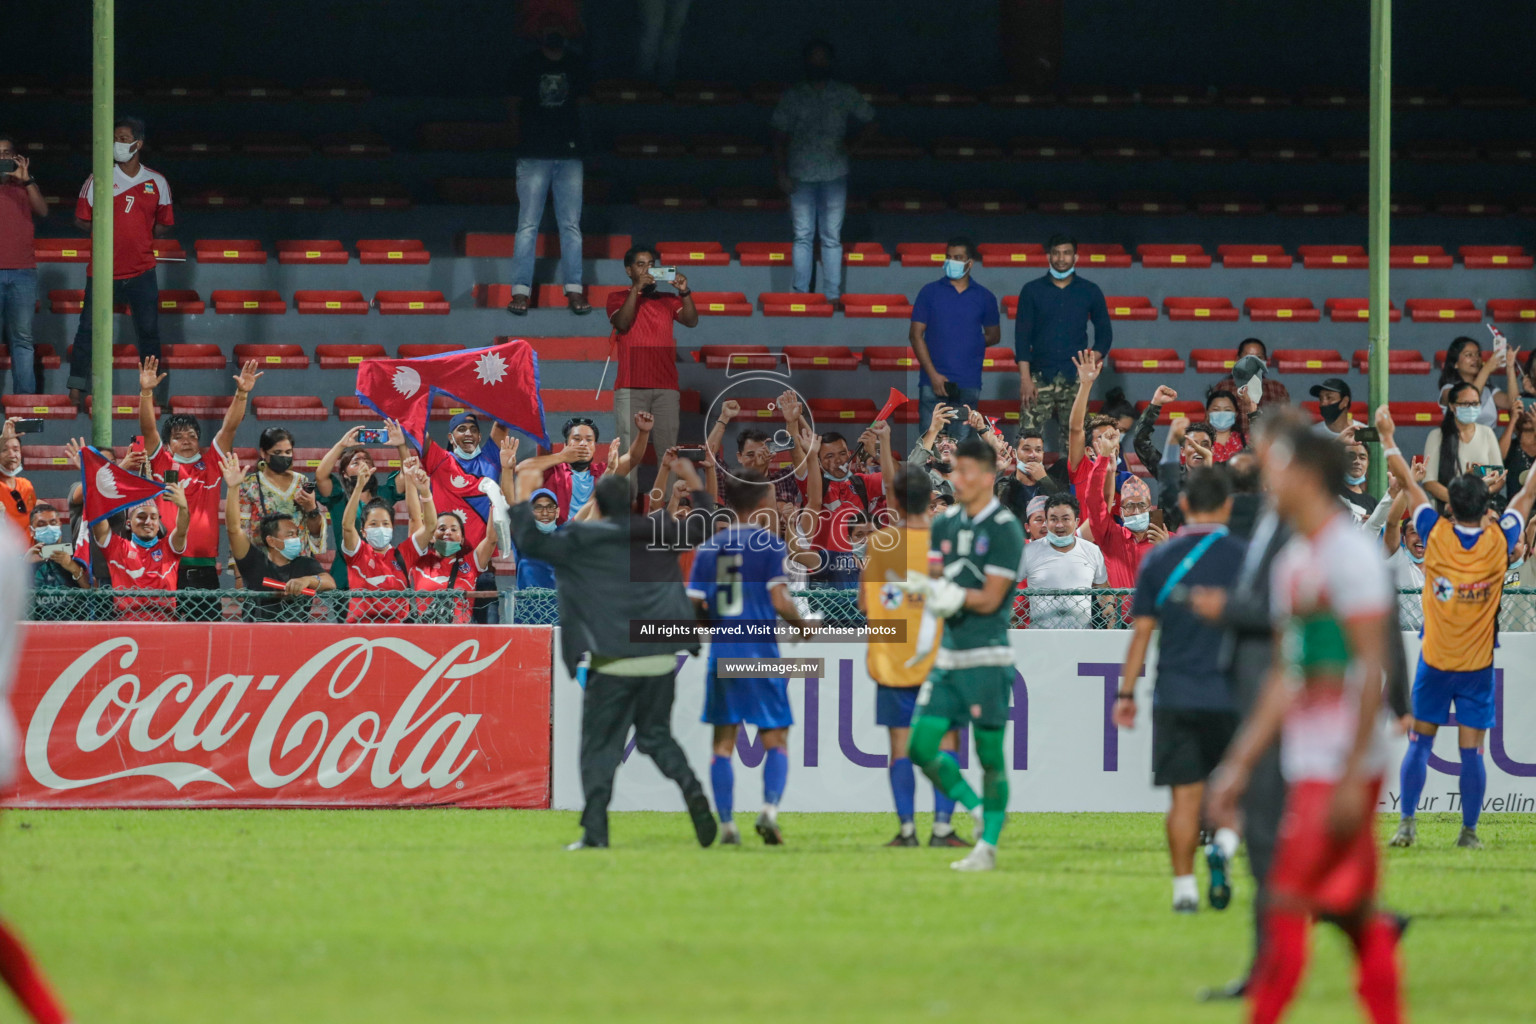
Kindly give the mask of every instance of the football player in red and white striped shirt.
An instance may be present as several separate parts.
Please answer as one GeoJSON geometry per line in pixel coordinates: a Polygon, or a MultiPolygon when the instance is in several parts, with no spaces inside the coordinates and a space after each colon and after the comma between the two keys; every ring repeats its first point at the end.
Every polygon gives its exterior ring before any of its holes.
{"type": "MultiPolygon", "coordinates": [[[[140,357],[159,357],[160,347],[158,324],[158,288],[153,240],[168,236],[174,223],[171,192],[166,177],[139,162],[145,135],[144,123],[132,117],[119,117],[114,130],[114,165],[112,188],[113,232],[113,304],[127,303],[133,319],[140,357]]],[[[93,268],[88,268],[84,307],[75,336],[67,385],[77,405],[91,386],[92,335],[90,310],[93,268]]],[[[94,177],[89,177],[80,190],[75,212],[75,226],[86,233],[91,230],[96,195],[94,177]]]]}

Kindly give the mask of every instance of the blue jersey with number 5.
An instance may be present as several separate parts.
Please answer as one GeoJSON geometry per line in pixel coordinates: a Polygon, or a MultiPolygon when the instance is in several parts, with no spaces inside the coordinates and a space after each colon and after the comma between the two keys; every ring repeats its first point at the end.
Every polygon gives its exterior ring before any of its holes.
{"type": "MultiPolygon", "coordinates": [[[[776,623],[777,615],[770,596],[771,586],[787,584],[786,560],[787,550],[783,540],[756,526],[733,526],[717,533],[697,549],[687,590],[689,596],[703,600],[711,623],[736,622],[769,625],[776,623]]],[[[762,632],[727,643],[711,644],[711,662],[718,654],[730,657],[777,657],[778,643],[771,633],[762,632]]]]}

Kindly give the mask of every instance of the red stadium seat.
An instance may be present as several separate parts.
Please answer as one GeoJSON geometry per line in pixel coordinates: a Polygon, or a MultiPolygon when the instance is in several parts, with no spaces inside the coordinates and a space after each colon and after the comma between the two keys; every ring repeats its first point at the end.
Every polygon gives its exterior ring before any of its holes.
{"type": "MultiPolygon", "coordinates": [[[[510,301],[512,293],[510,284],[499,284],[477,283],[472,286],[471,297],[476,308],[504,309],[510,301]]],[[[530,295],[530,305],[534,304],[532,295],[530,295]]]]}
{"type": "Polygon", "coordinates": [[[379,344],[318,344],[314,350],[320,369],[354,369],[366,359],[386,358],[385,349],[379,344]]]}
{"type": "MultiPolygon", "coordinates": [[[[1418,351],[1389,349],[1388,373],[1393,375],[1404,374],[1422,375],[1431,372],[1431,365],[1418,351]]],[[[1368,349],[1358,349],[1353,352],[1353,365],[1362,373],[1369,373],[1369,359],[1370,353],[1368,349]]]]}
{"type": "Polygon", "coordinates": [[[388,290],[376,292],[374,304],[382,315],[447,315],[449,311],[449,303],[439,290],[388,290]]]}
{"type": "Polygon", "coordinates": [[[825,428],[827,424],[848,423],[864,425],[872,422],[878,410],[874,402],[868,399],[834,399],[810,398],[807,403],[811,416],[819,427],[825,428]]]}
{"type": "Polygon", "coordinates": [[[151,242],[151,248],[156,258],[174,261],[186,259],[186,254],[179,240],[171,238],[155,239],[151,242]]]}
{"type": "Polygon", "coordinates": [[[1256,215],[1266,212],[1266,203],[1260,199],[1246,193],[1234,192],[1204,192],[1195,194],[1195,210],[1202,215],[1256,215]]]}
{"type": "Polygon", "coordinates": [[[369,304],[361,292],[354,290],[296,290],[293,295],[295,307],[299,314],[348,314],[363,315],[368,312],[369,304]]]}
{"type": "MultiPolygon", "coordinates": [[[[1324,309],[1332,321],[1340,322],[1365,321],[1369,319],[1369,299],[1331,298],[1325,301],[1324,309]]],[[[1393,304],[1389,304],[1389,322],[1398,322],[1401,318],[1401,311],[1393,304]]]]}
{"type": "MultiPolygon", "coordinates": [[[[915,424],[918,418],[919,408],[919,401],[915,399],[909,399],[894,410],[888,418],[889,422],[900,424],[915,424]]],[[[787,460],[784,468],[788,468],[787,460]]]]}
{"type": "Polygon", "coordinates": [[[1244,311],[1252,321],[1278,321],[1319,322],[1322,312],[1316,308],[1309,298],[1285,298],[1257,297],[1244,300],[1244,311]]]}
{"type": "Polygon", "coordinates": [[[38,238],[34,240],[34,258],[38,262],[89,263],[91,256],[91,239],[85,238],[45,239],[38,238]]]}
{"type": "Polygon", "coordinates": [[[740,406],[739,422],[751,420],[756,421],[783,421],[783,417],[777,407],[777,401],[775,397],[732,396],[740,406]]]}
{"type": "Polygon", "coordinates": [[[345,265],[350,261],[350,255],[339,240],[320,240],[279,240],[276,244],[279,264],[312,264],[345,265]]]}
{"type": "MultiPolygon", "coordinates": [[[[587,388],[572,389],[541,389],[541,398],[546,412],[556,413],[587,412],[613,412],[613,390],[605,390],[597,397],[587,388]]],[[[435,420],[448,419],[464,410],[462,406],[449,404],[446,398],[439,396],[439,401],[435,401],[430,416],[435,420]]],[[[679,405],[685,412],[688,392],[683,392],[683,402],[679,405]]]]}
{"type": "MultiPolygon", "coordinates": [[[[1018,400],[1000,399],[995,400],[983,399],[977,402],[976,408],[986,416],[997,421],[1001,424],[1010,424],[1017,425],[1020,421],[1018,400]]],[[[907,404],[916,405],[915,401],[907,404]]],[[[914,407],[914,418],[913,423],[916,419],[914,407]]]]}
{"type": "Polygon", "coordinates": [[[831,317],[834,312],[834,307],[822,293],[783,293],[769,292],[758,295],[759,307],[765,316],[806,317],[831,317]]]}
{"type": "MultiPolygon", "coordinates": [[[[1169,425],[1174,419],[1185,418],[1196,420],[1204,419],[1205,405],[1201,401],[1186,400],[1177,400],[1163,404],[1157,420],[1157,425],[1169,425]]],[[[1143,411],[1150,403],[1146,401],[1137,402],[1138,414],[1143,411]]]]}
{"type": "Polygon", "coordinates": [[[206,310],[206,305],[195,290],[183,289],[162,289],[159,293],[158,307],[161,313],[194,315],[203,314],[206,310]]]}
{"type": "Polygon", "coordinates": [[[247,361],[256,360],[263,369],[308,369],[310,363],[308,355],[299,344],[237,344],[233,351],[235,365],[243,366],[247,361]]]}
{"type": "Polygon", "coordinates": [[[189,344],[173,343],[162,345],[161,365],[162,369],[176,370],[185,369],[222,369],[227,365],[228,359],[223,349],[214,344],[189,344]]]}
{"type": "Polygon", "coordinates": [[[887,267],[891,265],[892,257],[879,243],[861,242],[843,248],[843,265],[848,266],[852,265],[874,267],[887,267]]]}
{"type": "Polygon", "coordinates": [[[257,395],[252,400],[251,405],[256,419],[260,421],[270,420],[281,421],[321,421],[329,419],[329,412],[320,398],[313,396],[269,396],[257,395]]]}
{"type": "Polygon", "coordinates": [[[12,417],[50,419],[74,419],[78,414],[78,408],[71,403],[67,394],[8,394],[3,397],[4,414],[6,418],[12,417]]]}
{"type": "Polygon", "coordinates": [[[1015,293],[1002,296],[1001,302],[1004,315],[1009,319],[1015,319],[1017,314],[1018,297],[1015,293]]]}
{"type": "Polygon", "coordinates": [[[947,202],[940,194],[927,190],[908,188],[877,191],[871,198],[872,203],[880,210],[886,212],[915,213],[941,213],[947,210],[947,202]]]}
{"type": "Polygon", "coordinates": [[[303,472],[313,472],[318,466],[320,462],[330,450],[326,448],[312,447],[295,447],[293,454],[293,467],[303,472]]]}
{"type": "Polygon", "coordinates": [[[198,191],[189,196],[177,197],[176,203],[194,208],[219,210],[226,209],[241,209],[250,205],[250,196],[234,188],[215,187],[198,191]]]}
{"type": "Polygon", "coordinates": [[[1120,193],[1116,198],[1115,207],[1120,213],[1161,215],[1185,213],[1189,210],[1187,204],[1175,194],[1166,192],[1142,190],[1120,193]]]}
{"type": "Polygon", "coordinates": [[[1437,245],[1425,246],[1393,245],[1390,249],[1390,267],[1394,269],[1449,269],[1453,264],[1453,258],[1444,251],[1443,247],[1437,245]]]}
{"type": "Polygon", "coordinates": [[[701,316],[752,316],[753,307],[742,292],[695,292],[694,296],[696,309],[701,316]]]}
{"type": "Polygon", "coordinates": [[[1207,320],[1214,321],[1235,321],[1239,319],[1239,311],[1226,297],[1183,297],[1169,296],[1164,299],[1163,307],[1170,320],[1183,321],[1207,320]]]}
{"type": "Polygon", "coordinates": [[[1189,360],[1197,372],[1203,374],[1216,373],[1229,374],[1235,364],[1237,358],[1234,350],[1230,348],[1217,349],[1205,348],[1190,349],[1189,360]]]}
{"type": "Polygon", "coordinates": [[[1280,245],[1232,245],[1219,245],[1217,251],[1223,267],[1232,267],[1288,268],[1293,264],[1293,257],[1280,245]]]}
{"type": "Polygon", "coordinates": [[[338,420],[354,422],[361,421],[368,421],[377,422],[380,418],[379,413],[362,403],[362,400],[353,395],[343,395],[336,397],[333,401],[333,406],[338,420]]]}
{"type": "Polygon", "coordinates": [[[919,368],[919,364],[912,349],[907,346],[869,346],[863,350],[864,363],[873,371],[907,370],[919,368]]]}
{"type": "Polygon", "coordinates": [[[911,303],[904,295],[879,293],[845,293],[840,300],[845,316],[855,318],[909,318],[913,308],[911,303]]]}
{"type": "Polygon", "coordinates": [[[643,185],[636,188],[636,204],[642,208],[653,209],[695,210],[704,209],[707,205],[707,200],[699,189],[690,185],[643,185]]]}
{"type": "Polygon", "coordinates": [[[1175,349],[1167,348],[1134,348],[1120,349],[1116,348],[1109,353],[1111,366],[1118,373],[1183,373],[1186,367],[1185,361],[1179,357],[1175,349]]]}
{"type": "MultiPolygon", "coordinates": [[[[51,345],[40,342],[34,342],[34,355],[40,365],[45,369],[56,370],[61,367],[60,357],[51,345]]],[[[0,370],[11,370],[11,357],[8,348],[0,349],[0,370]]]]}
{"type": "Polygon", "coordinates": [[[1349,371],[1349,365],[1337,351],[1324,349],[1280,349],[1273,352],[1273,362],[1277,371],[1283,373],[1344,373],[1349,371]]]}
{"type": "Polygon", "coordinates": [[[1469,269],[1530,269],[1533,265],[1533,257],[1525,252],[1523,246],[1480,246],[1468,245],[1459,247],[1458,253],[1462,258],[1464,266],[1469,269]]]}
{"type": "Polygon", "coordinates": [[[692,351],[693,359],[711,369],[773,369],[779,367],[783,361],[779,355],[772,353],[766,345],[731,344],[727,345],[704,345],[692,351]]]}
{"type": "Polygon", "coordinates": [[[194,255],[197,263],[219,263],[264,264],[267,260],[267,254],[261,242],[253,239],[199,239],[194,242],[194,255]]]}
{"type": "Polygon", "coordinates": [[[787,199],[782,192],[771,188],[750,186],[720,187],[710,193],[716,207],[723,210],[752,210],[781,211],[787,209],[787,199]]]}
{"type": "Polygon", "coordinates": [[[1536,320],[1536,300],[1528,299],[1492,299],[1488,301],[1487,311],[1490,317],[1497,322],[1518,322],[1536,320]]]}
{"type": "Polygon", "coordinates": [[[741,242],[735,248],[739,263],[743,266],[755,266],[790,265],[792,253],[792,242],[741,242]]]}
{"type": "Polygon", "coordinates": [[[658,243],[658,257],[662,265],[687,265],[724,266],[730,264],[730,255],[719,242],[666,241],[658,243]]]}
{"type": "Polygon", "coordinates": [[[232,402],[232,395],[174,395],[171,399],[170,406],[172,414],[184,414],[207,420],[222,420],[232,402]]]}
{"type": "Polygon", "coordinates": [[[399,345],[398,357],[403,359],[437,355],[452,352],[466,351],[467,346],[457,343],[412,343],[399,345]]]}
{"type": "Polygon", "coordinates": [[[23,445],[21,450],[23,468],[27,475],[41,471],[63,471],[78,474],[79,470],[72,465],[66,453],[65,447],[61,445],[23,445]]]}
{"type": "Polygon", "coordinates": [[[1274,203],[1275,212],[1290,216],[1339,216],[1347,213],[1347,203],[1330,196],[1313,192],[1291,192],[1276,195],[1274,203]]]}
{"type": "Polygon", "coordinates": [[[1123,245],[1110,243],[1094,244],[1090,242],[1079,245],[1077,255],[1078,264],[1085,266],[1111,268],[1125,268],[1131,266],[1132,258],[1123,245]]]}
{"type": "Polygon", "coordinates": [[[895,247],[902,267],[936,267],[945,261],[947,248],[941,241],[932,243],[900,243],[895,247]]]}
{"type": "Polygon", "coordinates": [[[788,358],[793,368],[804,368],[838,370],[854,370],[858,365],[862,354],[843,346],[809,346],[785,345],[782,350],[788,358]]]}
{"type": "Polygon", "coordinates": [[[1405,304],[1409,316],[1415,322],[1449,321],[1454,322],[1481,322],[1482,313],[1470,299],[1408,299],[1405,304]]]}
{"type": "MultiPolygon", "coordinates": [[[[603,361],[611,351],[609,336],[583,336],[539,337],[529,336],[524,338],[541,360],[566,361],[603,361]]],[[[497,345],[513,339],[502,336],[495,339],[497,345]]]]}
{"type": "Polygon", "coordinates": [[[981,243],[976,247],[984,267],[1044,266],[1047,261],[1045,250],[1042,245],[1035,243],[981,243]]]}
{"type": "Polygon", "coordinates": [[[956,208],[963,212],[978,214],[1020,214],[1026,211],[1025,203],[1014,192],[1004,189],[969,189],[956,192],[953,197],[956,208]]]}
{"type": "Polygon", "coordinates": [[[1110,318],[1116,320],[1151,321],[1158,319],[1158,311],[1147,296],[1106,296],[1106,304],[1110,318]]]}
{"type": "Polygon", "coordinates": [[[1014,351],[1010,346],[989,346],[984,351],[982,367],[985,372],[1018,372],[1018,367],[1014,351]]]}
{"type": "MultiPolygon", "coordinates": [[[[1417,401],[1419,402],[1390,402],[1389,407],[1395,426],[1439,426],[1443,421],[1446,410],[1437,402],[1417,401]]],[[[1315,413],[1316,403],[1305,403],[1312,406],[1315,413]]]]}
{"type": "MultiPolygon", "coordinates": [[[[79,314],[83,309],[84,289],[53,289],[48,292],[49,312],[56,315],[79,314]]],[[[129,314],[129,307],[126,302],[113,304],[113,314],[129,314]]]]}
{"type": "MultiPolygon", "coordinates": [[[[137,421],[139,409],[139,397],[136,393],[131,395],[114,395],[111,401],[111,419],[116,420],[128,420],[137,421]]],[[[93,396],[88,394],[86,397],[84,410],[87,416],[91,415],[94,407],[93,396]]],[[[155,409],[155,415],[157,419],[164,414],[164,408],[156,404],[155,409]]]]}
{"type": "Polygon", "coordinates": [[[259,290],[237,289],[235,290],[214,290],[210,297],[213,303],[215,312],[221,314],[284,314],[287,309],[286,303],[275,290],[259,290]]]}
{"type": "Polygon", "coordinates": [[[423,265],[430,263],[430,255],[421,241],[414,239],[360,239],[356,244],[360,265],[386,265],[390,264],[423,265]]]}
{"type": "MultiPolygon", "coordinates": [[[[128,344],[113,344],[112,349],[113,354],[112,363],[113,370],[136,370],[140,364],[136,346],[128,344]]],[[[65,359],[71,359],[73,354],[73,345],[66,346],[65,359]]]]}
{"type": "Polygon", "coordinates": [[[1355,245],[1302,245],[1297,248],[1303,259],[1303,266],[1308,269],[1366,269],[1369,265],[1369,258],[1365,246],[1355,245]]]}
{"type": "Polygon", "coordinates": [[[1209,268],[1213,259],[1199,245],[1187,244],[1144,244],[1137,246],[1136,252],[1143,266],[1149,268],[1209,268]]]}
{"type": "Polygon", "coordinates": [[[1036,194],[1037,205],[1040,212],[1049,214],[1068,213],[1097,214],[1105,211],[1106,205],[1097,194],[1089,191],[1079,190],[1064,191],[1048,190],[1036,194]]]}

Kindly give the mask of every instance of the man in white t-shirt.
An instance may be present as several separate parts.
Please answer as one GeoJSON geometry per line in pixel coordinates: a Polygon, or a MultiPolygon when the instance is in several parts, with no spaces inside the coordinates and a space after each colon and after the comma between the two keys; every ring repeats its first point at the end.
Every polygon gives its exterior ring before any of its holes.
{"type": "Polygon", "coordinates": [[[1317,433],[1336,436],[1352,426],[1358,428],[1367,425],[1352,417],[1352,394],[1348,383],[1341,378],[1330,378],[1308,389],[1311,396],[1318,400],[1321,420],[1313,425],[1312,429],[1317,433]]]}
{"type": "MultiPolygon", "coordinates": [[[[1109,585],[1103,553],[1097,545],[1077,535],[1080,519],[1080,508],[1076,499],[1063,491],[1046,497],[1046,537],[1026,544],[1020,567],[1020,577],[1028,590],[1083,590],[1109,585]]],[[[1085,596],[1043,594],[1030,597],[1030,629],[1079,629],[1092,627],[1093,598],[1085,596]]]]}

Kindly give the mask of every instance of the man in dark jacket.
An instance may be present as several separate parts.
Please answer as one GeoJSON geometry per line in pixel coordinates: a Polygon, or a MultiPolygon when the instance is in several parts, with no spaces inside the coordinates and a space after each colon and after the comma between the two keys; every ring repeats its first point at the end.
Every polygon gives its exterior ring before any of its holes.
{"type": "MultiPolygon", "coordinates": [[[[583,836],[567,850],[608,847],[607,810],[630,726],[636,729],[636,747],[680,787],[701,846],[711,845],[718,831],[707,797],[670,729],[679,651],[698,652],[697,636],[649,641],[632,639],[631,621],[694,620],[694,609],[685,592],[676,554],[702,539],[687,536],[699,519],[675,521],[664,516],[631,517],[628,479],[613,474],[602,478],[594,489],[599,519],[569,522],[560,532],[540,533],[529,502],[510,507],[513,536],[519,552],[555,567],[563,659],[574,677],[586,676],[579,764],[584,794],[583,836]]],[[[681,459],[676,469],[694,492],[694,507],[706,520],[714,505],[690,463],[681,459]]]]}

